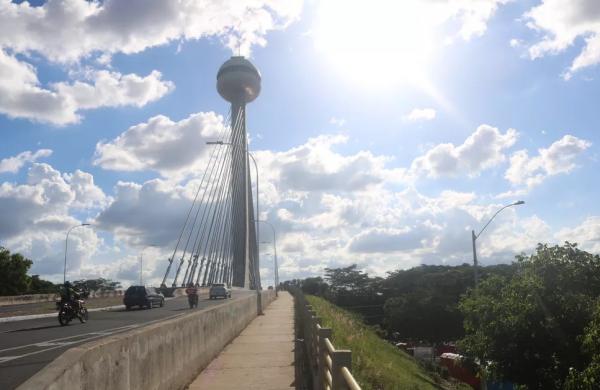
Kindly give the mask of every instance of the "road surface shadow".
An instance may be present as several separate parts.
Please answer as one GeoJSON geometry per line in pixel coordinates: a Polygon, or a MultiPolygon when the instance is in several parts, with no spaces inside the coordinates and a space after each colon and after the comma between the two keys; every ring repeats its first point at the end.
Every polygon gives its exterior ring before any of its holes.
{"type": "Polygon", "coordinates": [[[27,331],[31,331],[47,329],[56,328],[62,326],[59,324],[57,325],[51,325],[35,327],[18,329],[8,331],[5,333],[23,332],[27,331]]]}

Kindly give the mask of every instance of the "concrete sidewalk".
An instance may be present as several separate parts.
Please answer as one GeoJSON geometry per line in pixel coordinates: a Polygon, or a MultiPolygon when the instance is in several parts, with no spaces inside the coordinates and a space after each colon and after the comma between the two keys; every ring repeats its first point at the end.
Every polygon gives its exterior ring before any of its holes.
{"type": "Polygon", "coordinates": [[[293,389],[295,372],[294,365],[294,321],[293,298],[288,292],[281,291],[278,298],[266,308],[263,315],[253,320],[242,333],[229,344],[189,386],[190,390],[260,389],[265,390],[293,389]]]}

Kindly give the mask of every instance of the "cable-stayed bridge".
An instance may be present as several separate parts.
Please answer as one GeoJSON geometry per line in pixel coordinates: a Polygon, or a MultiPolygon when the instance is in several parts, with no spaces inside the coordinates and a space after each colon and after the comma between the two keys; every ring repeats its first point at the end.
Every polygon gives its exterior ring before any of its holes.
{"type": "Polygon", "coordinates": [[[260,93],[261,77],[254,65],[243,57],[235,56],[222,65],[217,74],[217,89],[221,96],[231,104],[226,127],[217,137],[212,150],[193,201],[181,229],[162,281],[161,287],[205,286],[216,283],[226,283],[233,286],[255,289],[260,287],[258,241],[258,225],[253,198],[246,126],[246,104],[254,100],[260,93]]]}

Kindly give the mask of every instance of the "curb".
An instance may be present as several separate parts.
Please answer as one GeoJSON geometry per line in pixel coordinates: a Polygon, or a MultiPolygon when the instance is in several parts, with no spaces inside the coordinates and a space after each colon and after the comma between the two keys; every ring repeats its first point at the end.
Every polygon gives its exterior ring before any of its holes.
{"type": "MultiPolygon", "coordinates": [[[[17,316],[0,318],[0,323],[4,323],[29,320],[35,319],[48,318],[56,317],[57,316],[56,312],[52,313],[42,314],[29,315],[17,316]]],[[[125,309],[125,305],[116,305],[112,306],[98,308],[88,309],[88,313],[89,312],[110,311],[120,309],[125,309]]],[[[165,301],[167,301],[175,298],[165,298],[165,301]]]]}

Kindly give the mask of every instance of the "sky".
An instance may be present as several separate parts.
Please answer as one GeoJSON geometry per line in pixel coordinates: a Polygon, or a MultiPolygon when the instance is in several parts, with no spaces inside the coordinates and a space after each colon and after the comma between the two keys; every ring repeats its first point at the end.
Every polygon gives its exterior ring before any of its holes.
{"type": "MultiPolygon", "coordinates": [[[[226,125],[228,105],[216,92],[216,71],[231,55],[246,55],[262,73],[262,94],[246,108],[250,147],[259,164],[261,217],[276,227],[280,280],[323,274],[324,268],[355,264],[373,276],[426,263],[453,265],[472,262],[471,230],[478,232],[498,209],[521,199],[525,204],[504,209],[477,240],[479,262],[484,265],[511,262],[519,253],[531,253],[539,243],[577,242],[584,250],[600,253],[599,155],[600,133],[600,3],[595,0],[306,0],[172,0],[80,0],[18,1],[0,0],[0,245],[34,260],[30,273],[57,282],[62,280],[66,230],[84,222],[91,226],[75,228],[69,236],[67,279],[106,277],[130,284],[139,279],[139,260],[142,255],[144,283],[159,285],[206,163],[208,142],[226,125]]],[[[261,228],[261,272],[264,286],[273,282],[271,232],[261,228]]]]}

